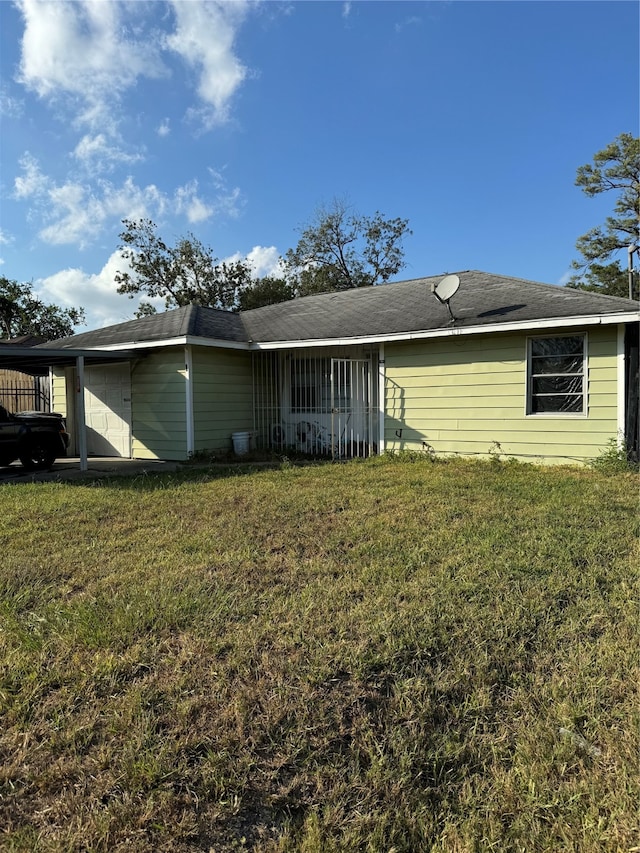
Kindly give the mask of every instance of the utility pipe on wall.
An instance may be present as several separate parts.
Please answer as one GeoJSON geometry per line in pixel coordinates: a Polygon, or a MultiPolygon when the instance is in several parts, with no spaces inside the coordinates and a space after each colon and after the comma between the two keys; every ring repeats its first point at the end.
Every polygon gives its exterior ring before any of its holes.
{"type": "Polygon", "coordinates": [[[629,291],[628,293],[629,299],[633,299],[633,265],[632,260],[634,252],[638,251],[640,247],[636,244],[631,244],[628,248],[628,285],[629,291]]]}

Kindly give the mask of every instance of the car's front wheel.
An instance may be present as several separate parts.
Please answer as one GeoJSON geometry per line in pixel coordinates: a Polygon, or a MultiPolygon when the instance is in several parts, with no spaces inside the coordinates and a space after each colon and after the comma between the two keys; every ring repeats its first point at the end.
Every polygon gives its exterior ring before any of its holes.
{"type": "Polygon", "coordinates": [[[51,468],[56,458],[55,454],[42,442],[36,441],[31,443],[20,455],[20,461],[23,467],[27,470],[42,470],[51,468]]]}

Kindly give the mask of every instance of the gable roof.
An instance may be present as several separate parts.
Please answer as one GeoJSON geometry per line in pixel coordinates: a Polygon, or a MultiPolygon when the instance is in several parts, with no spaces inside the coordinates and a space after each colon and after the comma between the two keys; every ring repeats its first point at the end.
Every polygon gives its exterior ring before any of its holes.
{"type": "Polygon", "coordinates": [[[379,338],[390,339],[422,334],[459,334],[465,332],[497,331],[501,328],[530,328],[542,324],[558,327],[589,318],[619,322],[638,318],[638,304],[630,300],[478,271],[459,272],[461,285],[449,304],[456,319],[452,322],[448,310],[431,294],[431,286],[442,280],[443,276],[434,276],[345,291],[313,295],[243,312],[239,314],[193,305],[80,334],[46,344],[49,348],[84,347],[116,347],[198,339],[222,345],[252,347],[379,338]]]}

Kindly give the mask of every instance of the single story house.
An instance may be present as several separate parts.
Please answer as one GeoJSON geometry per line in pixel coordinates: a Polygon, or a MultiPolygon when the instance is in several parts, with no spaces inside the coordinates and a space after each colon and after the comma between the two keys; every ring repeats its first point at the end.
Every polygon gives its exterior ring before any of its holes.
{"type": "Polygon", "coordinates": [[[94,353],[79,382],[78,365],[53,364],[50,375],[53,410],[66,414],[71,433],[79,410],[84,418],[88,454],[183,461],[199,451],[231,450],[233,437],[251,436],[257,448],[291,449],[340,457],[406,449],[446,455],[511,457],[548,463],[585,462],[596,457],[615,439],[638,453],[638,304],[630,300],[476,271],[462,271],[456,293],[445,303],[433,295],[443,276],[421,278],[343,292],[318,294],[237,314],[193,305],[83,333],[44,345],[50,350],[94,353]],[[82,406],[77,392],[84,387],[82,406]]]}

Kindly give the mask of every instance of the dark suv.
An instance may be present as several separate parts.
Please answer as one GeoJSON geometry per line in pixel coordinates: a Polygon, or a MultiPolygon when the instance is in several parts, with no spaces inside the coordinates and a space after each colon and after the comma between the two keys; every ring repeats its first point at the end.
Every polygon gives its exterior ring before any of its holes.
{"type": "Polygon", "coordinates": [[[32,470],[49,469],[57,458],[65,457],[69,441],[63,416],[53,413],[49,414],[38,412],[23,412],[16,414],[9,413],[4,407],[0,406],[0,466],[8,466],[18,458],[25,469],[32,470]]]}

